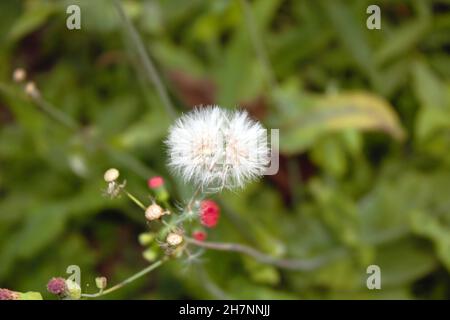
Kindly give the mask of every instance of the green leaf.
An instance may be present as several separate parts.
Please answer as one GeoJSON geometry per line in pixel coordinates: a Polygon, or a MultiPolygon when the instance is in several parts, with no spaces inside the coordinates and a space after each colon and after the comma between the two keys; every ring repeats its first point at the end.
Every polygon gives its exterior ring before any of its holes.
{"type": "Polygon", "coordinates": [[[58,6],[48,3],[44,4],[40,2],[39,3],[35,3],[26,10],[19,19],[17,19],[11,28],[8,36],[8,40],[12,42],[16,41],[31,32],[35,30],[44,24],[52,14],[56,12],[58,6]]]}
{"type": "Polygon", "coordinates": [[[377,247],[377,255],[373,262],[375,264],[379,266],[381,270],[381,276],[382,288],[397,286],[399,286],[416,280],[430,272],[437,266],[435,257],[430,252],[428,248],[421,245],[410,238],[406,238],[394,243],[377,247]]]}
{"type": "Polygon", "coordinates": [[[427,65],[425,61],[419,60],[413,64],[412,68],[413,82],[416,95],[420,103],[420,108],[416,120],[416,126],[417,144],[422,146],[433,153],[438,155],[442,154],[442,150],[448,147],[448,139],[439,133],[450,130],[450,87],[446,85],[434,71],[427,65]]]}
{"type": "Polygon", "coordinates": [[[437,254],[440,259],[444,264],[450,272],[450,224],[446,225],[440,222],[438,218],[424,212],[420,211],[416,211],[411,217],[411,222],[413,230],[417,233],[430,239],[434,242],[437,254]]]}
{"type": "Polygon", "coordinates": [[[151,146],[156,142],[162,139],[166,135],[169,126],[169,122],[167,118],[162,117],[156,117],[154,112],[150,112],[142,116],[142,119],[134,124],[119,135],[115,139],[119,146],[125,148],[131,148],[139,146],[151,146]]]}
{"type": "Polygon", "coordinates": [[[401,141],[406,136],[395,112],[390,104],[380,97],[367,93],[344,93],[317,98],[312,101],[312,105],[307,108],[302,109],[298,116],[288,115],[291,119],[287,119],[280,127],[280,134],[281,138],[280,145],[281,151],[288,154],[301,152],[308,148],[322,136],[328,133],[349,129],[370,130],[382,131],[401,141]]]}
{"type": "Polygon", "coordinates": [[[337,33],[337,35],[354,59],[360,68],[370,75],[374,73],[374,67],[372,53],[371,49],[363,31],[365,27],[361,18],[356,18],[356,17],[351,10],[349,3],[344,1],[326,1],[321,3],[326,12],[337,33]]]}
{"type": "Polygon", "coordinates": [[[257,262],[251,258],[245,257],[243,260],[246,268],[251,278],[254,282],[262,284],[275,285],[280,282],[280,275],[278,271],[275,267],[269,265],[265,265],[257,262]]]}
{"type": "Polygon", "coordinates": [[[381,65],[388,60],[394,57],[401,56],[408,53],[412,49],[420,42],[430,24],[428,19],[417,19],[416,21],[412,21],[395,30],[384,43],[384,45],[376,52],[375,56],[375,60],[378,65],[381,65]]]}

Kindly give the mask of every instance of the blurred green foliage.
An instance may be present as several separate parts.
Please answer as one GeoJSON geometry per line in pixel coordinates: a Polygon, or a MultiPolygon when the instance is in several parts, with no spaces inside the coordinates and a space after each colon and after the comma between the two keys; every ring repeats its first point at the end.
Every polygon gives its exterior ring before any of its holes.
{"type": "MultiPolygon", "coordinates": [[[[366,29],[366,9],[373,1],[206,0],[122,1],[127,13],[136,26],[179,111],[186,111],[196,104],[216,103],[227,107],[244,106],[270,128],[279,128],[282,155],[280,173],[249,186],[241,192],[218,195],[223,212],[221,223],[209,236],[210,240],[244,242],[272,255],[306,258],[340,251],[344,253],[323,267],[312,271],[287,271],[260,264],[236,253],[205,252],[202,269],[177,260],[109,296],[113,298],[157,299],[172,298],[239,298],[272,299],[450,298],[450,74],[449,1],[381,1],[382,30],[366,29]],[[372,263],[381,266],[383,290],[366,289],[366,267],[372,263]]],[[[0,1],[0,199],[0,286],[19,291],[41,291],[46,299],[45,285],[51,276],[65,276],[66,266],[74,264],[81,266],[83,290],[95,291],[94,277],[105,274],[112,285],[146,265],[137,237],[146,227],[141,212],[125,199],[109,200],[101,196],[104,169],[118,167],[131,190],[147,201],[146,179],[156,173],[165,176],[174,199],[185,199],[190,191],[170,176],[165,165],[166,154],[162,142],[171,123],[152,84],[147,81],[135,50],[111,1],[103,0],[10,0],[0,1]],[[45,100],[80,122],[80,130],[69,129],[42,113],[10,77],[16,67],[24,67],[35,82],[45,100]],[[66,7],[77,3],[81,9],[82,30],[66,29],[66,7]]]]}

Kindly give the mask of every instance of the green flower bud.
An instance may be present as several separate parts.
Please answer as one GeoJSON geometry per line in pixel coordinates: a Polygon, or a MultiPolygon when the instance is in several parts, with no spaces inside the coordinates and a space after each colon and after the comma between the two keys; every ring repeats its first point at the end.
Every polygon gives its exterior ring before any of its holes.
{"type": "Polygon", "coordinates": [[[67,291],[67,299],[73,300],[77,300],[81,298],[81,290],[80,286],[74,281],[69,279],[67,281],[66,279],[67,291]]]}
{"type": "Polygon", "coordinates": [[[154,234],[150,233],[143,233],[139,235],[139,243],[143,246],[149,245],[154,239],[154,234]]]}
{"type": "Polygon", "coordinates": [[[150,249],[145,250],[142,254],[145,260],[147,260],[149,262],[154,262],[157,257],[157,252],[152,248],[148,248],[150,249]]]}
{"type": "Polygon", "coordinates": [[[107,284],[107,278],[105,277],[97,277],[95,280],[95,281],[97,288],[102,290],[106,288],[107,284]]]}

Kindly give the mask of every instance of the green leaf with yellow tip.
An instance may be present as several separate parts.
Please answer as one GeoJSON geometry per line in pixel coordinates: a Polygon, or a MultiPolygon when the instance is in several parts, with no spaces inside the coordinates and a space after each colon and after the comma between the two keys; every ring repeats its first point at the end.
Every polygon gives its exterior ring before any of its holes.
{"type": "Polygon", "coordinates": [[[34,292],[30,291],[29,292],[21,293],[19,295],[19,300],[43,300],[42,294],[38,292],[34,292]]]}
{"type": "MultiPolygon", "coordinates": [[[[380,97],[369,93],[359,92],[349,92],[323,96],[310,99],[310,105],[301,109],[296,116],[286,115],[287,119],[283,119],[283,123],[280,127],[280,148],[283,153],[291,154],[303,151],[315,143],[320,137],[330,133],[350,129],[354,129],[366,131],[379,131],[387,133],[395,139],[400,141],[405,138],[405,133],[393,108],[389,103],[380,97]]],[[[295,103],[295,100],[290,102],[295,103]]]]}

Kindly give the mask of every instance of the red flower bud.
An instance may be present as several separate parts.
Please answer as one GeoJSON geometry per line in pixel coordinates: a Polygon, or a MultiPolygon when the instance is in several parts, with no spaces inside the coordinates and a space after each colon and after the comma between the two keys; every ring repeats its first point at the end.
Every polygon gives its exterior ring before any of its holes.
{"type": "Polygon", "coordinates": [[[0,300],[15,300],[19,299],[19,294],[16,292],[12,291],[8,289],[6,289],[0,288],[0,300]]]}
{"type": "Polygon", "coordinates": [[[194,239],[198,241],[202,241],[206,240],[207,236],[207,233],[203,231],[194,231],[193,234],[192,233],[194,239]]]}
{"type": "Polygon", "coordinates": [[[217,225],[220,215],[220,209],[216,202],[215,202],[211,200],[203,200],[200,204],[200,213],[201,223],[205,226],[211,228],[215,227],[217,225]]]}

